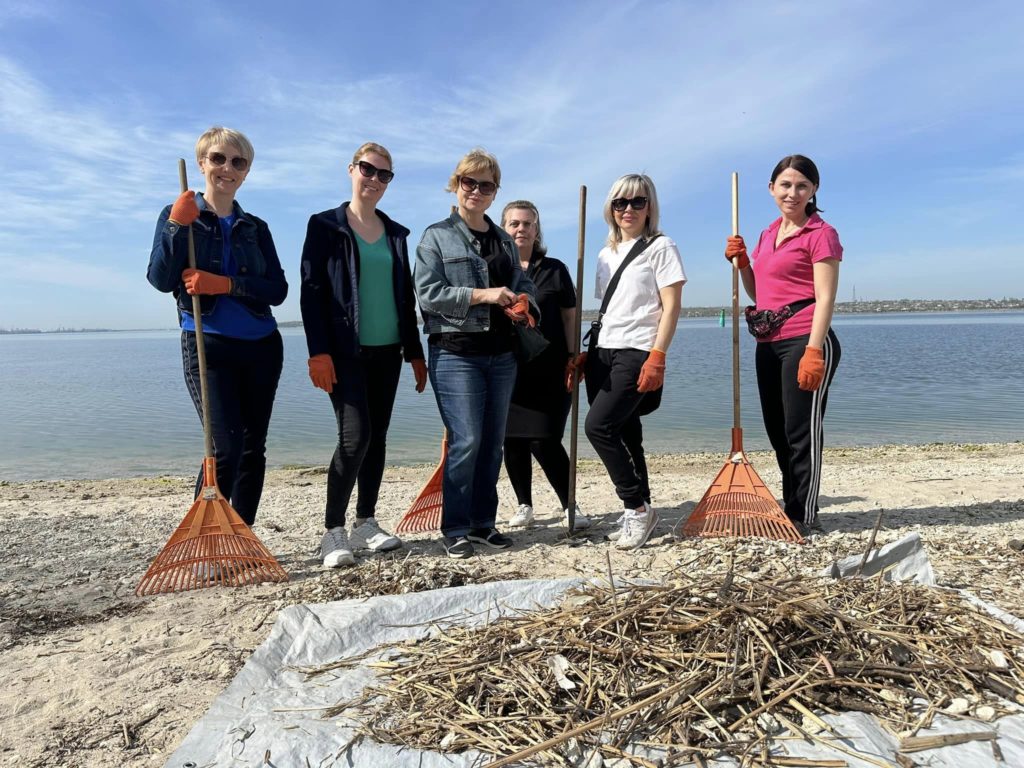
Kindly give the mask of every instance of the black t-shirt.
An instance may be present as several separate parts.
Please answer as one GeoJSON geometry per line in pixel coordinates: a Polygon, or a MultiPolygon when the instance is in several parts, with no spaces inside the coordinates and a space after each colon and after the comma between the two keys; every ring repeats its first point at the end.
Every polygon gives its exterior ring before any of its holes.
{"type": "MultiPolygon", "coordinates": [[[[465,333],[457,332],[429,334],[428,342],[451,352],[463,355],[495,355],[512,351],[512,321],[504,313],[503,308],[497,305],[489,305],[490,317],[490,329],[485,332],[465,333]]],[[[501,249],[498,235],[494,230],[480,231],[469,230],[480,246],[480,253],[488,267],[489,287],[506,287],[511,283],[514,272],[514,266],[505,252],[501,249]]]]}

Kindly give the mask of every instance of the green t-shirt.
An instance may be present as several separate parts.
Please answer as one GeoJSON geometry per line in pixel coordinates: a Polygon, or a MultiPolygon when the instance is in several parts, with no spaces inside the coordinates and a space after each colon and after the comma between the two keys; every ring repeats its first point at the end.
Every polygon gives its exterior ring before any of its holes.
{"type": "Polygon", "coordinates": [[[393,261],[386,234],[373,243],[368,243],[353,231],[357,243],[359,259],[359,343],[365,346],[380,346],[400,343],[399,324],[393,289],[393,261]]]}

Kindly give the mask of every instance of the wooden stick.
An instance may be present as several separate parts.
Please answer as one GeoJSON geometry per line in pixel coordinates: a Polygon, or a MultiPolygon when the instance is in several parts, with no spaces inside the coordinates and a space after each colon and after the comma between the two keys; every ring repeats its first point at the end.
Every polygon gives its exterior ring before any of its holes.
{"type": "MultiPolygon", "coordinates": [[[[571,413],[568,496],[568,535],[572,536],[575,526],[578,435],[579,407],[579,371],[574,370],[571,397],[571,413]]],[[[575,309],[573,345],[570,351],[574,359],[581,351],[582,293],[584,274],[586,206],[587,189],[585,185],[581,185],[580,190],[576,287],[576,305],[575,309]]]]}
{"type": "Polygon", "coordinates": [[[869,538],[867,546],[861,562],[854,575],[859,577],[867,563],[874,545],[883,520],[884,509],[880,509],[874,526],[869,538]]]}
{"type": "MultiPolygon", "coordinates": [[[[200,295],[196,294],[192,296],[193,315],[195,330],[197,353],[197,359],[200,377],[201,404],[203,420],[205,458],[214,458],[208,388],[207,367],[200,295]]],[[[189,268],[197,269],[193,231],[190,224],[188,230],[188,258],[189,268]]],[[[185,159],[179,158],[178,165],[180,186],[181,192],[186,192],[188,188],[186,163],[185,159]]],[[[204,478],[205,484],[212,485],[216,482],[216,478],[204,478]]]]}

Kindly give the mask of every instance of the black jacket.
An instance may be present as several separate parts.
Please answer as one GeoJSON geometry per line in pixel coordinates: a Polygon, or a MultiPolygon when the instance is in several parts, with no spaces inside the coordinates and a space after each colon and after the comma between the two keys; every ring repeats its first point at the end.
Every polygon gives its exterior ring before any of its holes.
{"type": "MultiPolygon", "coordinates": [[[[347,221],[346,213],[349,202],[310,217],[301,258],[301,312],[310,357],[326,352],[339,360],[355,358],[359,352],[359,257],[354,235],[347,221]]],[[[424,355],[417,324],[416,307],[407,249],[408,230],[379,211],[393,260],[393,290],[399,321],[399,336],[405,360],[423,359],[424,355]]]]}

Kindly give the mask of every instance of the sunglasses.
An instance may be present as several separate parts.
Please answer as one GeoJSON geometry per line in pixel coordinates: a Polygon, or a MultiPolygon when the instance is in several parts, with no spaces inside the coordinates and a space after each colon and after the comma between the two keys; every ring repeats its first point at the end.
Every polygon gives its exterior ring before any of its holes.
{"type": "Polygon", "coordinates": [[[620,212],[624,212],[627,207],[631,207],[634,211],[638,211],[642,210],[647,206],[648,198],[644,196],[638,196],[631,199],[621,198],[616,198],[610,201],[610,206],[613,211],[620,212]]]}
{"type": "Polygon", "coordinates": [[[495,194],[498,187],[496,183],[488,181],[482,182],[467,176],[460,176],[459,182],[462,189],[467,192],[472,192],[479,189],[480,194],[486,196],[490,196],[495,194]]]}
{"type": "Polygon", "coordinates": [[[365,161],[358,161],[357,165],[362,176],[371,179],[375,177],[382,183],[387,184],[393,179],[395,174],[389,170],[379,168],[365,161]]]}
{"type": "Polygon", "coordinates": [[[249,160],[241,156],[236,156],[229,159],[222,153],[218,152],[211,152],[206,157],[207,161],[216,166],[224,166],[229,162],[233,169],[239,172],[245,172],[249,165],[249,160]]]}

